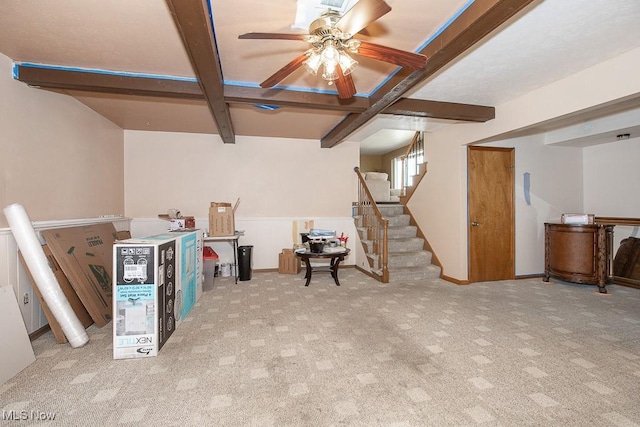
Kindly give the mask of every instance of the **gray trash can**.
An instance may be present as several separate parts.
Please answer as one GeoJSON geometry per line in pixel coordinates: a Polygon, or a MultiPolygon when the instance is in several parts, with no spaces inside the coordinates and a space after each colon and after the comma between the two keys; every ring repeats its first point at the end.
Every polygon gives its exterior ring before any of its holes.
{"type": "Polygon", "coordinates": [[[238,279],[241,281],[246,281],[251,280],[252,270],[252,250],[253,246],[239,246],[237,255],[238,259],[238,279]]]}

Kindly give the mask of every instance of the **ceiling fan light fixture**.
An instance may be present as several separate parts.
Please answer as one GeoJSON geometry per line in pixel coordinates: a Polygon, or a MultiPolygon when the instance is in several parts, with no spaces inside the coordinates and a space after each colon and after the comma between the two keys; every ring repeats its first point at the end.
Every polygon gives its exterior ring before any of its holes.
{"type": "Polygon", "coordinates": [[[305,67],[311,74],[316,75],[319,69],[322,64],[322,56],[315,51],[310,49],[308,58],[302,63],[305,67]]]}
{"type": "Polygon", "coordinates": [[[321,55],[323,63],[328,64],[332,63],[337,64],[339,57],[340,52],[337,49],[333,40],[329,40],[325,42],[323,49],[322,47],[321,55]]]}
{"type": "Polygon", "coordinates": [[[358,53],[358,48],[360,47],[361,43],[359,40],[355,39],[348,39],[344,44],[345,49],[352,53],[358,53]]]}
{"type": "Polygon", "coordinates": [[[328,81],[329,85],[333,84],[333,82],[339,78],[338,74],[336,70],[336,65],[334,64],[333,66],[325,64],[324,71],[322,75],[323,79],[328,81]]]}
{"type": "Polygon", "coordinates": [[[345,76],[351,73],[355,69],[359,62],[351,58],[345,51],[341,51],[339,55],[339,64],[343,74],[345,76]]]}
{"type": "Polygon", "coordinates": [[[317,75],[321,66],[323,69],[322,78],[332,84],[333,81],[337,80],[339,76],[337,68],[339,67],[343,75],[349,75],[356,67],[359,63],[349,56],[344,49],[342,45],[338,44],[335,40],[330,39],[325,41],[321,47],[314,49],[310,49],[307,53],[308,57],[303,63],[306,69],[313,75],[317,75]]]}

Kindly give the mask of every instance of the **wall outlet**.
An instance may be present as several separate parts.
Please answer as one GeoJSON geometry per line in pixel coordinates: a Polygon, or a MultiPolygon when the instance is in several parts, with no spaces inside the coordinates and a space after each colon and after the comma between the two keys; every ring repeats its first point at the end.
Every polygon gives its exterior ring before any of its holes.
{"type": "Polygon", "coordinates": [[[25,305],[29,304],[30,298],[29,294],[27,293],[26,292],[23,296],[23,304],[25,305]]]}

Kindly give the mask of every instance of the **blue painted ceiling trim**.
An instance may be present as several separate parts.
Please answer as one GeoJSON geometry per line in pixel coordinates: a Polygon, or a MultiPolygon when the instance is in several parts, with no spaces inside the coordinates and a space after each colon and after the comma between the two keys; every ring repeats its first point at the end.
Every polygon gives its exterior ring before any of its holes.
{"type": "Polygon", "coordinates": [[[253,104],[254,107],[258,109],[269,111],[273,111],[277,110],[282,107],[276,105],[260,104],[253,104]]]}
{"type": "Polygon", "coordinates": [[[155,79],[159,79],[194,82],[197,82],[197,78],[176,76],[133,72],[115,71],[77,67],[73,67],[45,64],[30,63],[26,62],[24,63],[16,62],[13,66],[13,72],[14,78],[18,78],[19,72],[19,68],[23,67],[69,71],[90,73],[141,78],[155,79]]]}

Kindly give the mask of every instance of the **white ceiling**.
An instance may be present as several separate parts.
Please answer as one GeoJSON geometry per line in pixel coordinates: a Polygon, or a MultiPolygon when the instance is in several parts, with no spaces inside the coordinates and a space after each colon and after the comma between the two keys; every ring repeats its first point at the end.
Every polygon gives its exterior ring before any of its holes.
{"type": "Polygon", "coordinates": [[[640,46],[640,2],[636,0],[547,0],[537,3],[524,14],[480,45],[447,67],[434,78],[411,93],[412,97],[444,101],[496,106],[550,83],[640,46]]]}
{"type": "MultiPolygon", "coordinates": [[[[600,62],[640,46],[640,0],[537,0],[508,23],[429,79],[406,93],[407,98],[495,106],[600,62]]],[[[157,0],[49,0],[1,0],[0,5],[0,53],[16,61],[100,70],[193,78],[194,72],[166,4],[157,0]]],[[[216,37],[225,84],[253,87],[305,49],[301,42],[282,40],[238,40],[237,35],[247,32],[305,32],[290,28],[296,17],[296,5],[312,1],[210,0],[216,37]]],[[[138,129],[217,133],[205,102],[87,93],[71,93],[79,100],[125,129],[138,129]]],[[[386,0],[393,10],[368,27],[362,37],[379,44],[416,52],[470,2],[466,0],[386,0]]],[[[236,134],[319,139],[345,118],[342,112],[287,108],[272,112],[259,111],[247,105],[235,105],[230,108],[236,134]]],[[[433,131],[456,122],[421,118],[378,115],[348,138],[361,142],[363,153],[374,154],[391,150],[406,143],[414,130],[433,131]]],[[[392,65],[359,57],[360,64],[354,73],[354,80],[360,96],[370,95],[397,69],[392,65]]],[[[330,91],[321,80],[300,70],[282,82],[283,90],[330,91]]]]}
{"type": "MultiPolygon", "coordinates": [[[[640,0],[545,0],[537,3],[524,14],[487,40],[451,64],[427,82],[407,94],[413,98],[494,106],[507,102],[529,92],[640,46],[640,0]]],[[[384,139],[389,137],[389,130],[368,136],[362,143],[364,153],[379,154],[384,151],[384,139]]],[[[570,143],[575,146],[583,146],[601,142],[603,137],[590,135],[588,141],[575,140],[570,143]]],[[[606,141],[613,141],[611,134],[631,132],[631,127],[609,130],[606,141]]],[[[584,118],[574,117],[571,121],[582,122],[584,118]]],[[[554,126],[547,123],[541,131],[554,126]]],[[[399,131],[397,137],[402,137],[405,131],[399,131]]],[[[636,118],[636,123],[640,126],[640,116],[636,118]]]]}

